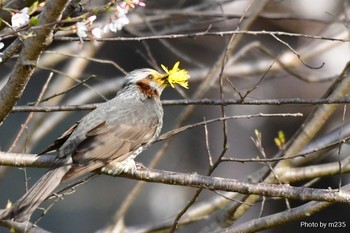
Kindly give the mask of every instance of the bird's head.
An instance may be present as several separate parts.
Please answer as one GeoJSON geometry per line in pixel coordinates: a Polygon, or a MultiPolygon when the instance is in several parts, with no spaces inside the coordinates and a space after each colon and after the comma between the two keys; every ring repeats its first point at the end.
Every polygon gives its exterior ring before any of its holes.
{"type": "Polygon", "coordinates": [[[127,80],[126,85],[130,84],[134,84],[141,92],[145,94],[149,97],[159,97],[166,86],[170,86],[174,88],[174,84],[177,84],[184,87],[184,88],[188,88],[188,79],[190,78],[186,70],[178,68],[179,63],[178,61],[170,71],[165,66],[161,65],[165,73],[161,74],[155,70],[147,68],[134,70],[127,75],[127,80]]]}

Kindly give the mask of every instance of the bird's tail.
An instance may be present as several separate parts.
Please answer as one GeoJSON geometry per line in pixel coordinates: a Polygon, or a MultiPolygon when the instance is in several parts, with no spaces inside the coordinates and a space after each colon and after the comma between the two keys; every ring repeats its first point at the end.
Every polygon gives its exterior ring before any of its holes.
{"type": "Polygon", "coordinates": [[[63,177],[67,172],[71,166],[60,166],[50,170],[35,183],[22,197],[9,208],[0,213],[0,220],[8,219],[12,219],[17,222],[27,222],[30,218],[33,213],[36,209],[54,190],[60,183],[63,177]]]}

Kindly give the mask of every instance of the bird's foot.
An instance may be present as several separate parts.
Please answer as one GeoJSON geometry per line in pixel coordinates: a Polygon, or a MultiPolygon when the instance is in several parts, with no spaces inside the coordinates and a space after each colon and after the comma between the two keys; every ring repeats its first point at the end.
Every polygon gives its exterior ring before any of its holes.
{"type": "Polygon", "coordinates": [[[101,169],[101,171],[110,175],[117,175],[123,173],[123,172],[128,173],[134,174],[136,171],[138,167],[133,159],[129,159],[121,162],[112,162],[107,165],[101,169]]]}
{"type": "Polygon", "coordinates": [[[137,162],[136,162],[136,169],[139,170],[145,170],[148,168],[141,163],[137,162]]]}

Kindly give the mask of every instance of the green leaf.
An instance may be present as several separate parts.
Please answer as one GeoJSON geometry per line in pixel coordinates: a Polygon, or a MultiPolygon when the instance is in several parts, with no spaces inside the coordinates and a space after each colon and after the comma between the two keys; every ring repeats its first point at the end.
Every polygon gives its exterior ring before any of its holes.
{"type": "Polygon", "coordinates": [[[35,26],[39,24],[40,20],[39,18],[35,17],[31,17],[29,23],[31,26],[35,26]]]}

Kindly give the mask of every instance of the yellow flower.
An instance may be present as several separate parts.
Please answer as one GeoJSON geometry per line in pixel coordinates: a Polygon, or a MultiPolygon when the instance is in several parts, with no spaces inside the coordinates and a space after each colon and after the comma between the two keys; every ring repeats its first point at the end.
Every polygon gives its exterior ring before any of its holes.
{"type": "Polygon", "coordinates": [[[174,84],[178,84],[183,87],[187,89],[189,88],[188,81],[188,80],[190,77],[188,74],[187,70],[183,69],[179,69],[179,65],[180,63],[179,61],[175,63],[175,64],[171,70],[168,70],[168,68],[161,64],[162,69],[166,72],[166,74],[167,80],[170,86],[174,88],[174,84]]]}

